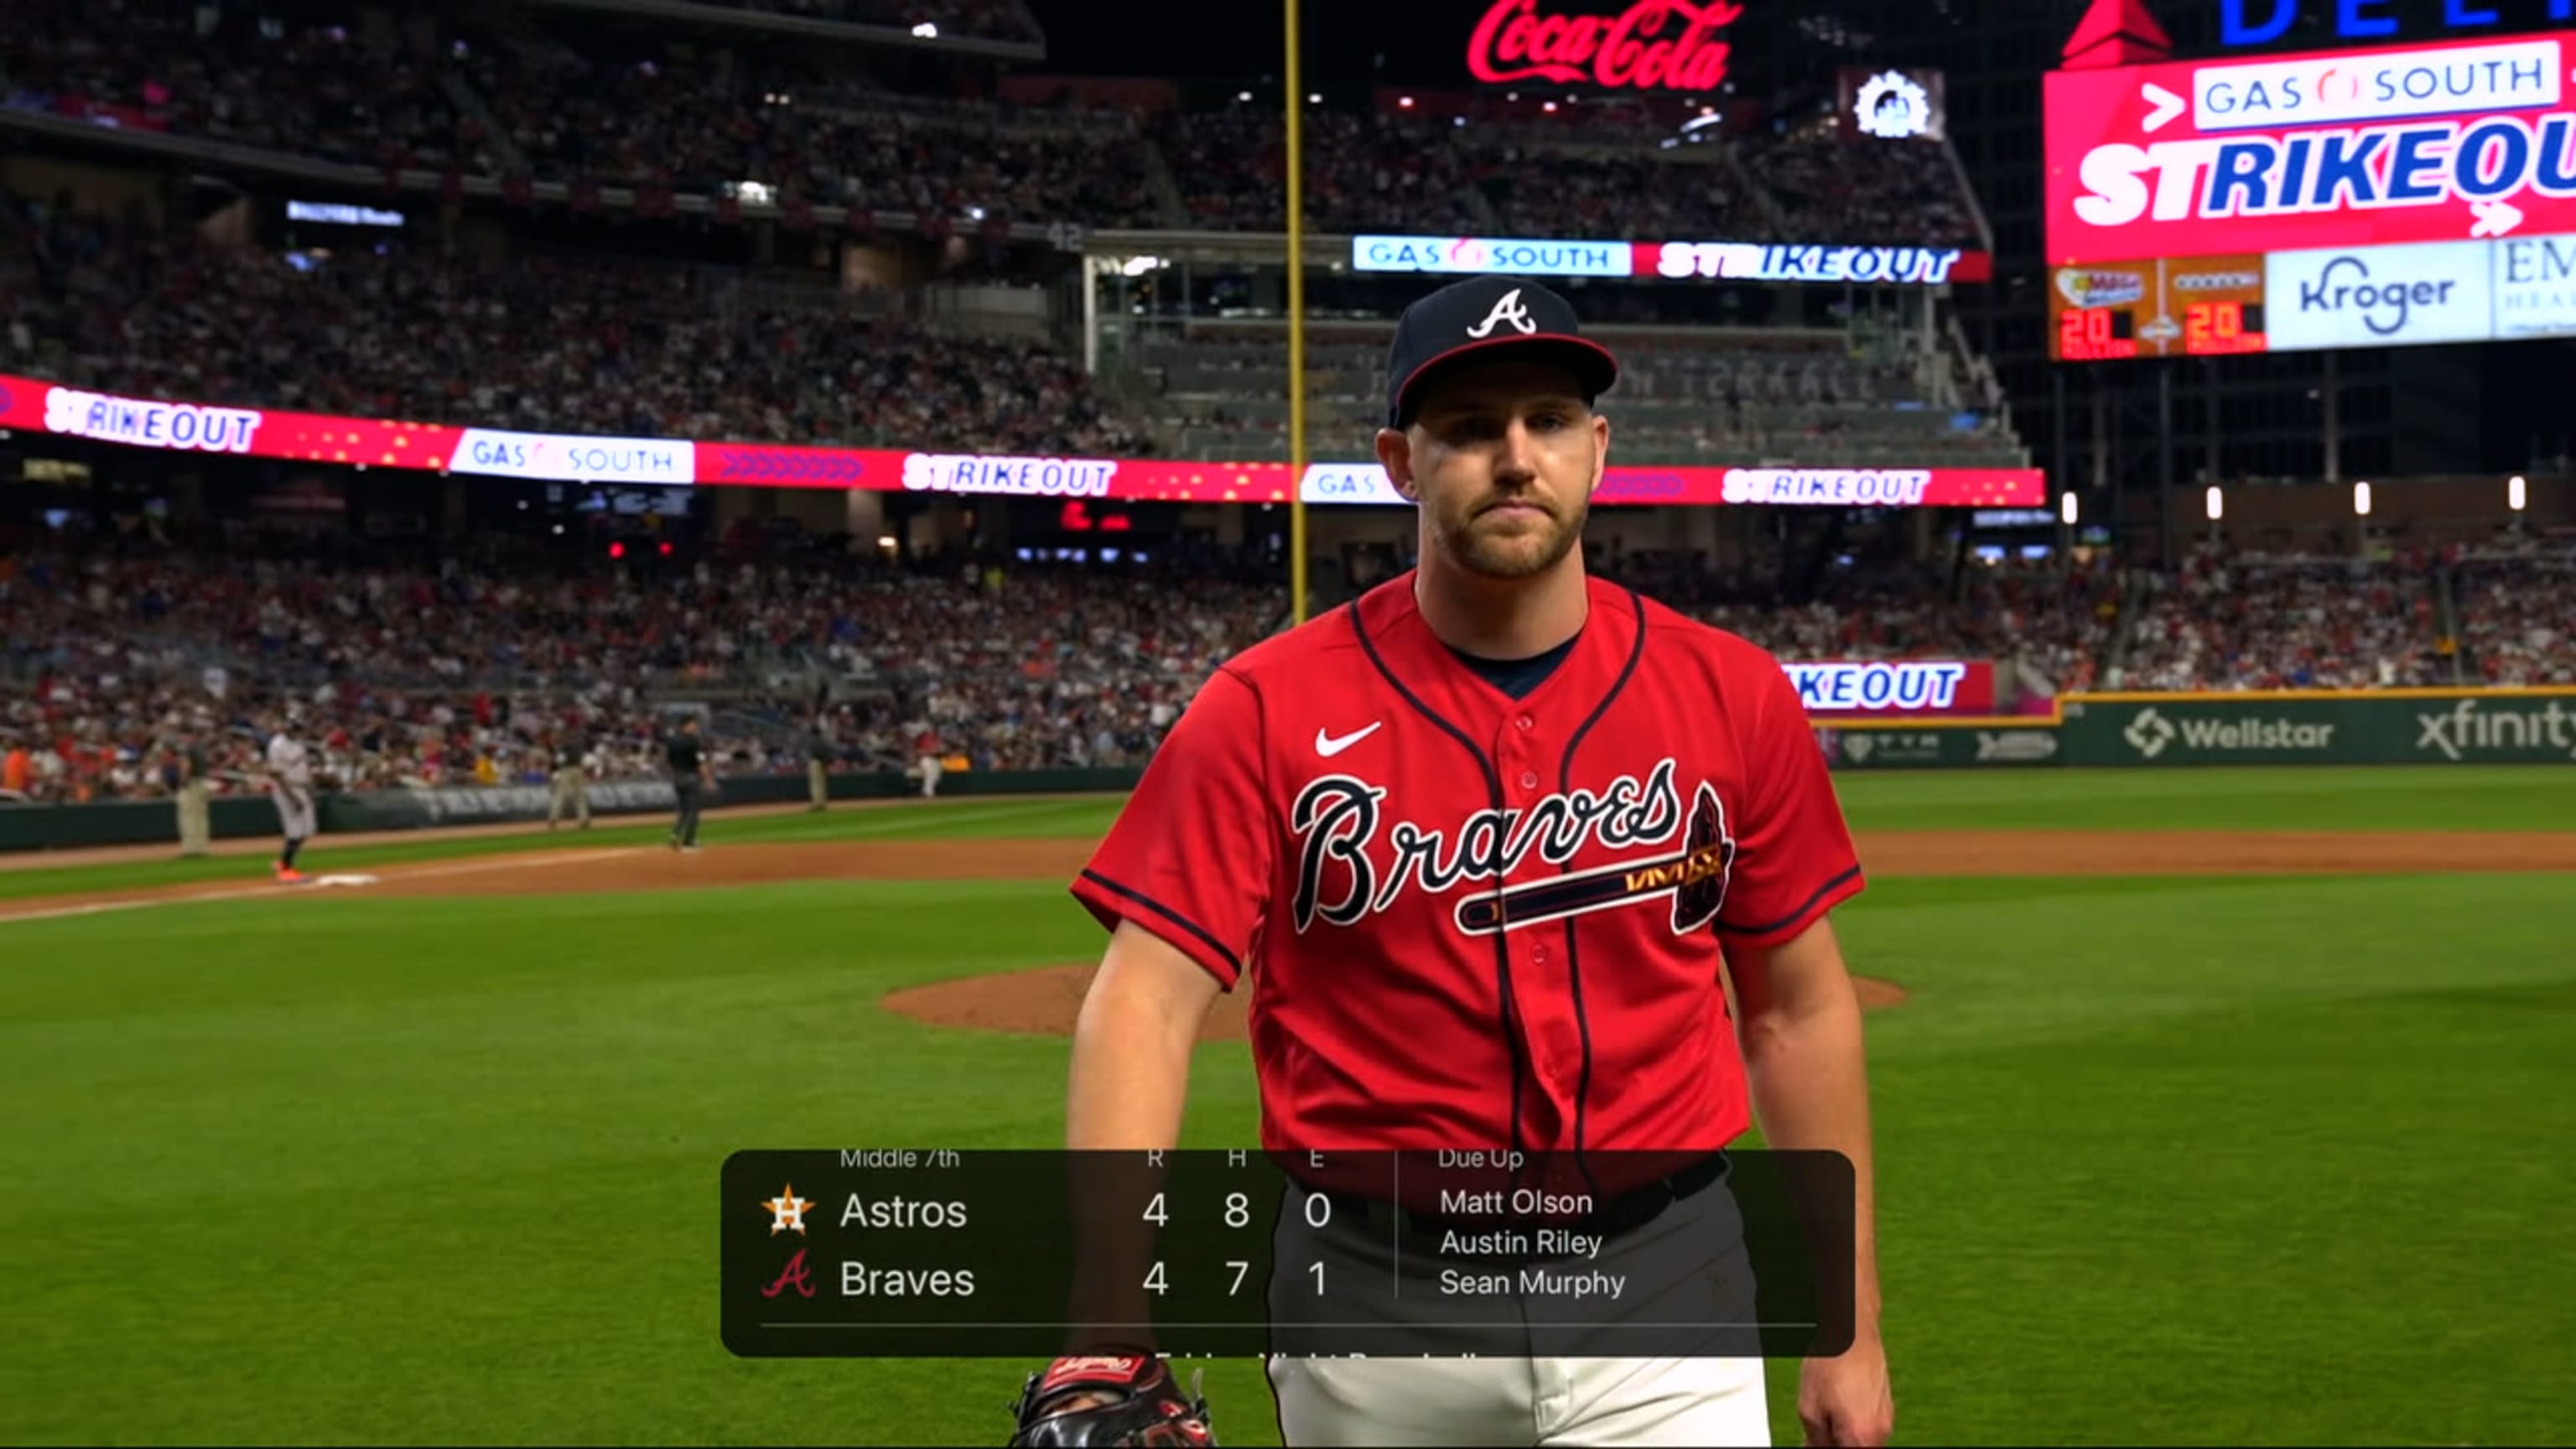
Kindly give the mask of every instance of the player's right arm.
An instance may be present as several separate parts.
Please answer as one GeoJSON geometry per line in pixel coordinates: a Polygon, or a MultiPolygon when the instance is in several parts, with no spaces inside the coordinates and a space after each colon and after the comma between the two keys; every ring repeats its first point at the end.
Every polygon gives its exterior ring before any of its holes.
{"type": "Polygon", "coordinates": [[[1076,1023],[1068,1088],[1066,1144],[1072,1150],[1167,1149],[1178,1145],[1191,1056],[1201,1025],[1222,989],[1216,977],[1186,954],[1129,917],[1118,924],[1076,1023]]]}
{"type": "Polygon", "coordinates": [[[1254,687],[1232,669],[1220,669],[1197,694],[1162,742],[1110,832],[1071,891],[1113,935],[1078,1021],[1069,1086],[1067,1133],[1070,1148],[1170,1148],[1178,1141],[1191,1045],[1218,992],[1234,989],[1254,946],[1270,896],[1274,855],[1260,703],[1254,687]]]}

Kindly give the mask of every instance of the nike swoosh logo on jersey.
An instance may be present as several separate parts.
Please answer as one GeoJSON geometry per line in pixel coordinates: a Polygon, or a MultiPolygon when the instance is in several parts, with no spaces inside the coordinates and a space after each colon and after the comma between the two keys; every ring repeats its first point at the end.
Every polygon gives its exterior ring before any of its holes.
{"type": "Polygon", "coordinates": [[[1315,742],[1316,753],[1325,758],[1334,757],[1367,737],[1380,728],[1382,721],[1374,721],[1365,727],[1350,734],[1336,738],[1320,727],[1315,742]]]}

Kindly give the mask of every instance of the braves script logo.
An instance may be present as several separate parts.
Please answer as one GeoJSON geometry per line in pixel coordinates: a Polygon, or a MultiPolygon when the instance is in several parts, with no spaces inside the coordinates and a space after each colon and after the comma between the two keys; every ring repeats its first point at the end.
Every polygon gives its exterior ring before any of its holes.
{"type": "Polygon", "coordinates": [[[1499,325],[1507,323],[1524,335],[1537,332],[1537,325],[1521,300],[1521,289],[1515,288],[1503,294],[1482,321],[1467,328],[1467,336],[1481,339],[1490,335],[1499,325]]]}
{"type": "Polygon", "coordinates": [[[1559,83],[1592,83],[1605,87],[1697,92],[1717,90],[1726,73],[1730,46],[1710,39],[1741,16],[1743,7],[1728,0],[1694,4],[1681,0],[1639,0],[1616,17],[1538,15],[1537,0],[1496,0],[1476,26],[1469,41],[1468,66],[1478,79],[1491,84],[1541,79],[1559,83]],[[1663,38],[1676,19],[1681,23],[1677,35],[1663,38]]]}
{"type": "Polygon", "coordinates": [[[1675,933],[1697,930],[1717,914],[1736,851],[1714,789],[1703,781],[1687,814],[1675,782],[1676,762],[1667,756],[1641,781],[1623,774],[1598,794],[1588,788],[1549,794],[1525,809],[1475,810],[1452,832],[1398,820],[1385,833],[1391,861],[1376,850],[1387,789],[1348,775],[1323,775],[1302,790],[1291,808],[1290,827],[1299,839],[1298,879],[1291,912],[1301,935],[1316,921],[1347,927],[1396,904],[1410,884],[1430,895],[1446,894],[1468,879],[1499,882],[1531,857],[1565,867],[1592,841],[1619,850],[1665,846],[1688,827],[1682,850],[1630,858],[1610,865],[1467,896],[1453,909],[1457,927],[1467,934],[1488,934],[1671,895],[1675,933]]]}

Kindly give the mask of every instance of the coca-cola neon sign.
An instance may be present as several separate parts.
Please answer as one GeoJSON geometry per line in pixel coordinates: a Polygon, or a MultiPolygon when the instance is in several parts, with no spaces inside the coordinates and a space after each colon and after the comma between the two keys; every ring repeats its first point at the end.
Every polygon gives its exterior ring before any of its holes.
{"type": "Polygon", "coordinates": [[[1467,55],[1469,70],[1487,84],[1538,81],[1629,89],[1697,92],[1717,90],[1725,76],[1730,46],[1714,37],[1741,16],[1743,7],[1728,0],[1639,0],[1617,16],[1539,14],[1538,0],[1495,0],[1472,32],[1467,55]]]}

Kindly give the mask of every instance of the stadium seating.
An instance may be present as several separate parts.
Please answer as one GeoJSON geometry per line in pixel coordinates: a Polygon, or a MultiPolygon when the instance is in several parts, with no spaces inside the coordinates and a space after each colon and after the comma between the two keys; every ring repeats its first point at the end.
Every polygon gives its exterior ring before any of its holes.
{"type": "Polygon", "coordinates": [[[344,251],[295,265],[268,253],[224,250],[0,201],[0,294],[10,301],[11,326],[0,332],[0,368],[130,394],[548,431],[940,447],[966,450],[1134,456],[1151,452],[1152,439],[1102,401],[1075,360],[1033,343],[863,320],[831,309],[745,298],[692,272],[547,259],[492,268],[394,252],[344,251]]]}
{"type": "Polygon", "coordinates": [[[2172,579],[2157,579],[2129,639],[2122,683],[2125,688],[2156,690],[2356,689],[2451,684],[2451,662],[2438,651],[2441,634],[2436,580],[2423,561],[2410,558],[2379,565],[2356,559],[2234,557],[2203,548],[2172,579]]]}
{"type": "Polygon", "coordinates": [[[2459,646],[2470,662],[2471,682],[2499,687],[2576,683],[2576,551],[2532,539],[2508,538],[2477,547],[2455,550],[2450,557],[2459,622],[2459,646]]]}
{"type": "MultiPolygon", "coordinates": [[[[1842,331],[1636,334],[1614,326],[1597,330],[1620,347],[1625,372],[1603,407],[1613,417],[1614,456],[1624,462],[1738,465],[2027,467],[2026,453],[1996,418],[1936,405],[1942,363],[1887,347],[1859,354],[1854,334],[1842,331]]],[[[1118,368],[1127,395],[1151,400],[1144,412],[1163,421],[1165,455],[1201,459],[1259,459],[1287,457],[1286,348],[1279,328],[1209,327],[1188,334],[1147,333],[1128,348],[1118,368]]],[[[1385,327],[1319,328],[1307,351],[1311,456],[1358,456],[1384,412],[1385,327]]]]}
{"type": "MultiPolygon", "coordinates": [[[[853,62],[745,31],[720,47],[682,51],[566,22],[493,28],[414,17],[398,25],[234,16],[201,35],[192,12],[31,0],[0,34],[0,105],[355,165],[702,194],[748,182],[813,203],[972,221],[984,214],[1088,226],[1277,231],[1284,223],[1284,126],[1273,108],[1246,103],[1151,114],[1063,107],[1014,107],[874,83],[853,62]]],[[[1394,231],[1626,239],[1978,245],[1972,203],[1938,142],[1845,144],[1810,128],[1791,135],[1697,133],[1694,145],[1607,106],[1522,118],[1315,108],[1303,128],[1308,223],[1327,232],[1394,231]]],[[[1035,32],[1008,0],[939,0],[930,22],[1016,39],[1035,32]]],[[[760,0],[750,8],[839,15],[874,24],[918,8],[885,0],[760,0]]]]}
{"type": "MultiPolygon", "coordinates": [[[[729,702],[715,745],[727,771],[797,771],[817,701],[845,768],[902,770],[927,740],[980,770],[1141,764],[1210,669],[1285,622],[1275,563],[1187,551],[1126,570],[933,556],[900,566],[817,539],[791,554],[716,554],[687,568],[643,576],[493,540],[439,562],[346,540],[321,548],[238,531],[0,544],[0,750],[22,745],[38,755],[37,799],[161,794],[158,751],[189,729],[211,730],[236,768],[246,764],[259,712],[290,700],[306,711],[333,777],[354,782],[437,784],[541,779],[548,732],[567,728],[598,744],[606,778],[654,774],[654,707],[678,693],[729,702]]],[[[2109,563],[1972,565],[1954,580],[1940,569],[1852,563],[1799,590],[1776,551],[1723,571],[1691,552],[1597,550],[1597,570],[1790,659],[1991,658],[2022,687],[2222,690],[2436,685],[2576,683],[2576,554],[2564,543],[2379,561],[2197,554],[2171,579],[2109,563]],[[2456,651],[2443,643],[2447,590],[2463,620],[2456,651]]]]}
{"type": "Polygon", "coordinates": [[[598,747],[604,778],[659,775],[654,711],[674,693],[714,693],[768,728],[710,736],[726,771],[798,771],[817,699],[849,767],[907,768],[923,735],[982,770],[1140,763],[1207,671],[1276,624],[1281,593],[1182,566],[1129,575],[1067,575],[1019,564],[966,576],[947,560],[908,571],[822,549],[803,557],[714,558],[670,577],[570,568],[523,545],[489,545],[443,564],[237,531],[0,548],[0,752],[21,744],[38,755],[37,800],[163,794],[159,751],[191,729],[206,732],[235,772],[248,767],[262,711],[292,703],[306,715],[326,775],[351,784],[517,783],[542,778],[549,731],[572,730],[598,747]]]}

